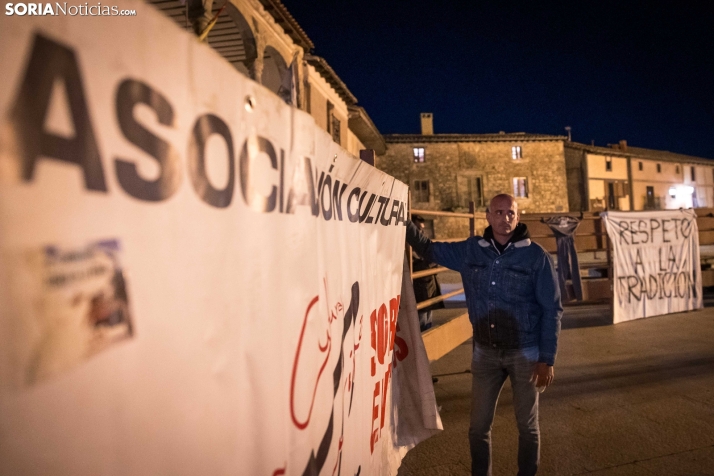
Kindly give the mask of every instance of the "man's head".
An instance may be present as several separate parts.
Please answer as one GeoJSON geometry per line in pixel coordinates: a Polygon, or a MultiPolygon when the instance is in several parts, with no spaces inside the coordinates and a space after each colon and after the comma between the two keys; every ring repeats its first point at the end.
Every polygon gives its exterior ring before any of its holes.
{"type": "Polygon", "coordinates": [[[419,215],[412,215],[411,221],[412,219],[412,221],[416,226],[419,230],[423,230],[425,227],[425,221],[423,217],[419,215]]]}
{"type": "Polygon", "coordinates": [[[491,225],[494,237],[498,242],[504,244],[511,238],[519,220],[518,209],[516,201],[511,195],[505,194],[500,194],[493,197],[487,210],[486,217],[489,225],[491,225]]]}

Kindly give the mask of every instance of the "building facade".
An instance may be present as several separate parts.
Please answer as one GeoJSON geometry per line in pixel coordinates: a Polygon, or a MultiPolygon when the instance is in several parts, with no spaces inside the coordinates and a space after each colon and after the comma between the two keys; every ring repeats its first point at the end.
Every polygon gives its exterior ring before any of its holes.
{"type": "Polygon", "coordinates": [[[714,208],[714,164],[711,160],[668,152],[627,146],[626,140],[608,147],[599,147],[569,142],[564,143],[568,181],[568,199],[571,211],[635,210],[677,209],[682,208],[714,208]]]}
{"type": "MultiPolygon", "coordinates": [[[[470,202],[474,203],[477,211],[485,211],[490,198],[502,192],[514,195],[522,213],[547,213],[616,210],[646,210],[714,207],[714,161],[680,154],[628,146],[625,140],[605,148],[570,142],[566,136],[518,133],[478,134],[434,134],[432,113],[422,113],[421,118],[422,134],[385,134],[386,150],[377,156],[376,167],[410,185],[412,209],[467,212],[470,202]]],[[[439,218],[426,222],[434,237],[441,239],[468,236],[468,226],[463,220],[439,218]]]]}
{"type": "Polygon", "coordinates": [[[238,71],[261,84],[281,97],[288,103],[311,114],[317,125],[327,131],[337,143],[355,156],[359,156],[360,150],[373,149],[379,153],[385,148],[384,140],[364,109],[357,106],[357,100],[325,60],[311,53],[315,46],[297,22],[279,0],[229,0],[225,3],[211,0],[148,0],[182,28],[199,35],[207,31],[205,41],[238,71]]]}
{"type": "MultiPolygon", "coordinates": [[[[567,183],[564,150],[565,137],[522,133],[477,134],[433,134],[433,115],[422,114],[422,134],[393,134],[384,136],[387,145],[385,153],[377,156],[376,166],[410,186],[412,207],[416,209],[456,211],[469,211],[469,202],[474,202],[477,211],[485,211],[489,198],[501,193],[509,193],[516,197],[520,210],[525,213],[568,211],[567,183]]],[[[437,219],[434,224],[434,237],[442,238],[468,235],[468,224],[463,220],[437,219]]]]}

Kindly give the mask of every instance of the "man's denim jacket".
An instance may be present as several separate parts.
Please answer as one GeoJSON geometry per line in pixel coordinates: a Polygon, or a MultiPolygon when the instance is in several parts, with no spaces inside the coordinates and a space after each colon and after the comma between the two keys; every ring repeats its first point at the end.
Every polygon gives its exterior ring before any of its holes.
{"type": "Polygon", "coordinates": [[[558,283],[552,259],[543,248],[527,239],[512,243],[500,254],[492,243],[478,236],[460,242],[448,243],[432,242],[409,223],[407,233],[407,242],[428,260],[456,271],[461,274],[475,342],[481,346],[500,349],[515,349],[537,346],[539,350],[539,361],[553,366],[555,360],[562,312],[558,283]]]}

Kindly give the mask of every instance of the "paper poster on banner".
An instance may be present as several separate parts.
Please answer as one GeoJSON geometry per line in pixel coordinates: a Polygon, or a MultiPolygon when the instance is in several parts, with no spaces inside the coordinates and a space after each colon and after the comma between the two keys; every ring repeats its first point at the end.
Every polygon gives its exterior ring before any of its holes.
{"type": "Polygon", "coordinates": [[[703,308],[698,229],[694,210],[668,210],[662,211],[628,212],[607,212],[602,214],[613,249],[614,278],[613,282],[614,302],[613,314],[615,323],[648,317],[703,308]]]}
{"type": "Polygon", "coordinates": [[[15,334],[15,345],[20,351],[16,355],[24,384],[30,385],[67,370],[116,343],[133,336],[133,326],[125,277],[120,261],[121,246],[117,240],[105,240],[81,247],[46,246],[34,251],[27,251],[21,259],[16,260],[25,270],[14,269],[16,275],[27,272],[30,282],[35,281],[26,290],[27,298],[24,303],[31,307],[33,321],[26,332],[15,334]]]}

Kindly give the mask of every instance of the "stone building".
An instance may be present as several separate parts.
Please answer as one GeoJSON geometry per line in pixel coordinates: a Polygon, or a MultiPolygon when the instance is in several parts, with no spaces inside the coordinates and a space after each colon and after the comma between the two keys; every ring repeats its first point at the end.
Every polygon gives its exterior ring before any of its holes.
{"type": "Polygon", "coordinates": [[[712,160],[663,151],[628,146],[625,140],[607,147],[599,147],[569,142],[564,143],[568,181],[568,200],[571,211],[632,210],[645,210],[714,207],[714,164],[712,160]]]}
{"type": "Polygon", "coordinates": [[[199,35],[206,31],[215,17],[216,23],[209,31],[205,41],[238,71],[263,85],[294,106],[311,114],[315,119],[316,124],[327,131],[337,143],[357,157],[361,149],[373,149],[379,153],[385,149],[384,140],[364,109],[357,105],[357,100],[325,60],[311,53],[315,46],[301,27],[279,0],[229,0],[225,3],[211,0],[148,0],[182,28],[199,35]]]}
{"type": "MultiPolygon", "coordinates": [[[[412,207],[417,209],[459,211],[468,211],[469,202],[474,201],[477,210],[485,211],[488,198],[500,193],[508,193],[514,195],[521,211],[527,213],[569,211],[564,146],[567,137],[524,133],[471,134],[433,134],[433,115],[422,113],[422,134],[393,134],[384,136],[387,145],[385,153],[377,156],[376,166],[410,186],[412,207]]],[[[435,238],[468,236],[468,224],[465,220],[447,219],[435,219],[433,226],[435,238]]]]}
{"type": "MultiPolygon", "coordinates": [[[[376,158],[376,166],[409,185],[413,209],[468,212],[469,202],[473,201],[477,210],[484,212],[489,198],[500,193],[513,194],[522,213],[547,213],[614,210],[643,210],[714,207],[714,161],[670,152],[628,146],[625,140],[605,148],[572,142],[565,136],[517,133],[479,134],[434,134],[432,113],[422,113],[421,118],[422,134],[385,134],[386,150],[376,158]]],[[[466,220],[437,218],[426,222],[427,231],[437,238],[455,238],[469,235],[466,220]]],[[[482,229],[485,223],[476,226],[482,229]]]]}

